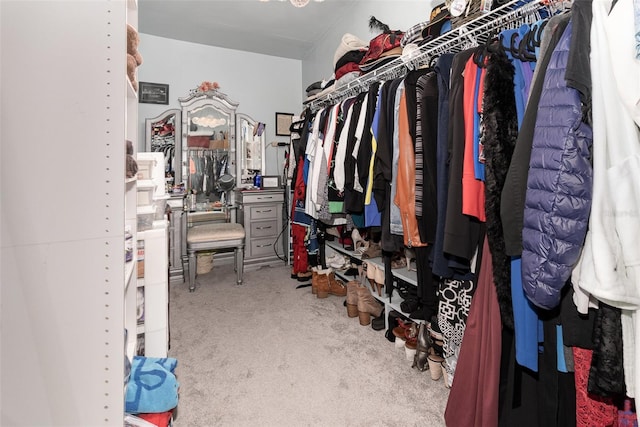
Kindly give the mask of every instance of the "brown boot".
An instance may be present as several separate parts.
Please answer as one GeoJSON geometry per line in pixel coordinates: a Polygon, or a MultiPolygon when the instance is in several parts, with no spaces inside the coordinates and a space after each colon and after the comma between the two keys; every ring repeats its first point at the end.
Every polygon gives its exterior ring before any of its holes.
{"type": "Polygon", "coordinates": [[[343,281],[335,279],[335,275],[332,270],[328,275],[329,279],[329,293],[336,296],[347,296],[347,290],[346,286],[343,281]]]}
{"type": "Polygon", "coordinates": [[[347,290],[346,301],[347,313],[348,317],[352,318],[358,316],[358,310],[357,306],[358,302],[358,294],[357,289],[360,285],[359,281],[354,280],[347,282],[346,286],[347,290]]]}
{"type": "Polygon", "coordinates": [[[342,281],[335,279],[335,275],[332,269],[330,268],[324,270],[319,270],[318,274],[317,285],[317,298],[326,298],[330,294],[338,296],[346,296],[347,292],[346,287],[342,281]]]}
{"type": "Polygon", "coordinates": [[[314,270],[315,280],[312,279],[312,293],[316,294],[317,298],[327,298],[329,293],[329,273],[332,273],[331,269],[324,269],[324,270],[318,267],[314,270]],[[315,293],[314,290],[314,282],[315,284],[315,293]]]}
{"type": "Polygon", "coordinates": [[[383,307],[373,296],[367,287],[362,286],[357,288],[358,297],[357,306],[360,325],[365,326],[370,324],[370,318],[372,314],[375,317],[379,317],[382,311],[383,307]]]}
{"type": "MultiPolygon", "coordinates": [[[[318,281],[320,277],[320,272],[323,271],[321,268],[316,266],[317,267],[312,267],[312,287],[311,285],[313,295],[317,295],[318,285],[318,281]]],[[[324,273],[325,275],[328,271],[328,270],[324,273]]]]}

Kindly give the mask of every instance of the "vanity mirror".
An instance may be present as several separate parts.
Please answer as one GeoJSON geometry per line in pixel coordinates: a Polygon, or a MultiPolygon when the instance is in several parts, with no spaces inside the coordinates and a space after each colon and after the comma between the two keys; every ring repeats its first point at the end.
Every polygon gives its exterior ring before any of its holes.
{"type": "Polygon", "coordinates": [[[181,109],[170,109],[153,118],[149,118],[145,120],[145,151],[150,152],[163,152],[165,160],[165,176],[167,184],[167,192],[173,190],[174,185],[179,185],[182,181],[181,154],[181,109]]]}
{"type": "Polygon", "coordinates": [[[237,130],[238,134],[237,163],[237,188],[250,188],[254,186],[254,179],[256,175],[263,175],[265,171],[265,123],[257,122],[247,115],[243,114],[237,114],[237,130]]]}
{"type": "Polygon", "coordinates": [[[182,175],[187,191],[194,191],[197,203],[221,203],[224,194],[217,182],[222,175],[229,174],[236,176],[235,113],[238,103],[232,101],[224,94],[216,90],[201,91],[196,89],[188,97],[178,98],[182,108],[181,120],[182,124],[182,175]]]}

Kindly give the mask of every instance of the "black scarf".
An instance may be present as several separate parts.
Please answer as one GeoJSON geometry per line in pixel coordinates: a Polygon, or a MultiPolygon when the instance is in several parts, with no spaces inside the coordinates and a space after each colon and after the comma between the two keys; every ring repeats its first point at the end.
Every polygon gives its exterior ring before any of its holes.
{"type": "Polygon", "coordinates": [[[487,47],[488,59],[486,69],[482,124],[483,130],[481,141],[484,147],[485,163],[485,183],[487,236],[492,257],[493,273],[503,325],[513,330],[513,310],[511,294],[511,274],[510,257],[506,255],[504,237],[500,211],[500,198],[517,138],[518,128],[514,89],[514,68],[502,48],[501,42],[487,47]]]}

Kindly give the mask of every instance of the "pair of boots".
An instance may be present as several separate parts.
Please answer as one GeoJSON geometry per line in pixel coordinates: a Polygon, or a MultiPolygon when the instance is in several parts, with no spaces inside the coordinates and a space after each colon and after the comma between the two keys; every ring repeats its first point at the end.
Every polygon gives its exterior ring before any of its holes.
{"type": "Polygon", "coordinates": [[[365,326],[369,325],[371,322],[371,316],[380,317],[384,307],[375,299],[367,287],[355,280],[347,282],[346,304],[348,317],[359,317],[360,325],[365,326]]]}
{"type": "Polygon", "coordinates": [[[312,267],[312,294],[315,294],[319,298],[327,298],[329,294],[337,296],[343,296],[347,295],[347,288],[343,282],[335,278],[335,274],[331,268],[323,269],[319,267],[312,267]]]}
{"type": "Polygon", "coordinates": [[[410,361],[414,360],[417,351],[418,331],[418,326],[416,323],[409,320],[405,321],[399,318],[396,318],[397,326],[392,329],[392,333],[394,337],[395,347],[398,349],[404,349],[406,359],[410,361]]]}
{"type": "Polygon", "coordinates": [[[416,368],[420,371],[424,371],[429,370],[431,375],[432,380],[438,380],[442,377],[444,369],[443,366],[444,359],[442,356],[442,345],[434,341],[430,333],[430,325],[421,322],[417,336],[416,351],[412,367],[416,368]]]}
{"type": "Polygon", "coordinates": [[[385,271],[383,266],[379,266],[374,263],[366,260],[363,264],[365,265],[366,274],[367,278],[371,285],[371,289],[376,290],[378,294],[378,296],[382,297],[382,291],[384,287],[385,283],[385,271]]]}

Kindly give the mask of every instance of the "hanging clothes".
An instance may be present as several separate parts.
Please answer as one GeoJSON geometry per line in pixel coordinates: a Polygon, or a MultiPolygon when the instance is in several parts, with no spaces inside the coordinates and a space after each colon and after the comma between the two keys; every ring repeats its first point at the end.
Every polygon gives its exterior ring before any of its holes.
{"type": "Polygon", "coordinates": [[[499,380],[501,349],[501,328],[500,311],[495,290],[488,242],[485,238],[482,248],[483,253],[477,286],[470,308],[455,374],[444,416],[447,425],[459,427],[498,426],[499,380]]]}
{"type": "Polygon", "coordinates": [[[571,275],[571,271],[579,256],[586,232],[591,205],[593,172],[591,162],[592,130],[582,119],[579,95],[575,89],[567,87],[563,77],[566,69],[568,52],[571,39],[572,24],[570,20],[551,57],[539,103],[530,159],[523,222],[523,235],[522,270],[525,293],[534,304],[547,309],[556,307],[560,300],[560,292],[571,275]]]}
{"type": "Polygon", "coordinates": [[[513,83],[515,69],[509,60],[501,43],[497,42],[487,48],[487,59],[482,122],[483,134],[481,140],[484,150],[485,172],[485,206],[488,241],[492,259],[493,272],[503,326],[513,330],[513,304],[511,296],[511,261],[505,252],[504,238],[500,213],[500,198],[515,145],[517,134],[517,113],[513,83]]]}
{"type": "Polygon", "coordinates": [[[462,205],[462,192],[463,156],[465,144],[465,133],[463,108],[464,88],[464,70],[468,60],[478,48],[474,48],[456,54],[453,61],[451,71],[451,87],[449,109],[449,132],[448,136],[450,156],[449,169],[449,179],[443,251],[455,257],[451,265],[454,269],[459,267],[458,262],[463,261],[463,270],[468,271],[471,259],[476,251],[480,230],[480,223],[477,219],[463,214],[462,205]]]}

